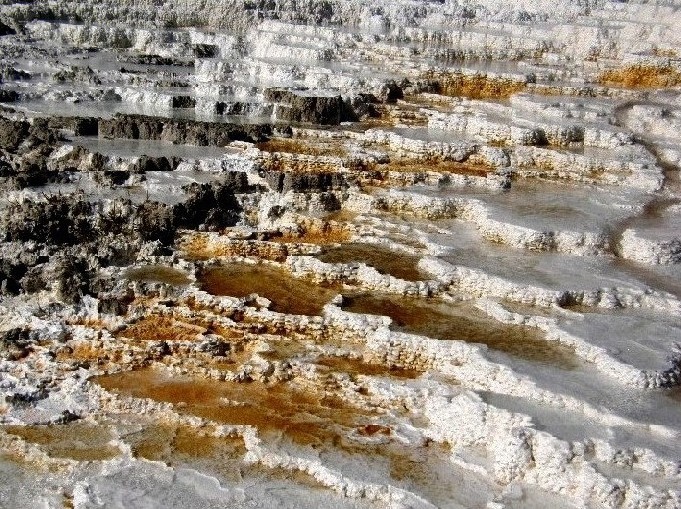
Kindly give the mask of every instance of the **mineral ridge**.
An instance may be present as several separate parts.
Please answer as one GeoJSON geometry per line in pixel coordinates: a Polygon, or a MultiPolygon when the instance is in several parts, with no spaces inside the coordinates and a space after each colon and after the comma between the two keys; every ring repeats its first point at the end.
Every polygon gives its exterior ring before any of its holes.
{"type": "Polygon", "coordinates": [[[243,0],[4,0],[0,6],[0,507],[7,508],[547,508],[681,508],[681,2],[674,0],[393,0],[243,0]]]}

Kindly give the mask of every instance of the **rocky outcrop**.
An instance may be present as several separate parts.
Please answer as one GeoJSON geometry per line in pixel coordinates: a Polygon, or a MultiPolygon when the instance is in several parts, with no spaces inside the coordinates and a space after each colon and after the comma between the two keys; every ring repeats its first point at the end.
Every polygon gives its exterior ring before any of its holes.
{"type": "Polygon", "coordinates": [[[325,173],[303,174],[292,172],[266,171],[263,178],[272,190],[281,193],[286,193],[290,191],[298,193],[319,193],[334,190],[340,190],[348,187],[346,180],[342,174],[334,173],[325,173]]]}
{"type": "Polygon", "coordinates": [[[239,221],[242,208],[234,193],[234,183],[215,185],[206,184],[202,185],[192,185],[187,189],[188,197],[186,201],[175,206],[173,211],[175,223],[178,227],[205,230],[220,229],[234,225],[239,221]]]}
{"type": "Polygon", "coordinates": [[[101,137],[108,138],[155,140],[161,140],[175,143],[205,146],[223,146],[233,141],[248,141],[253,142],[266,140],[273,134],[273,127],[269,125],[238,125],[226,123],[216,123],[166,119],[158,117],[152,117],[140,115],[125,115],[119,114],[110,119],[100,119],[98,125],[98,132],[101,137]]]}
{"type": "Polygon", "coordinates": [[[308,90],[268,89],[264,93],[265,100],[279,104],[274,114],[277,120],[288,122],[301,122],[325,125],[337,125],[342,121],[343,101],[340,95],[317,95],[313,92],[308,90]]]}
{"type": "Polygon", "coordinates": [[[11,27],[1,22],[0,23],[0,36],[11,35],[17,34],[16,33],[16,31],[11,27]]]}
{"type": "Polygon", "coordinates": [[[0,499],[6,507],[179,506],[189,508],[248,506],[285,508],[582,507],[680,508],[681,411],[679,407],[681,308],[678,165],[681,161],[680,14],[670,2],[395,1],[340,0],[89,2],[33,0],[1,4],[0,10],[0,175],[0,472],[0,499]]]}
{"type": "Polygon", "coordinates": [[[4,150],[13,151],[17,150],[22,141],[25,139],[29,132],[30,126],[28,122],[22,121],[13,121],[0,117],[0,147],[4,150]]]}

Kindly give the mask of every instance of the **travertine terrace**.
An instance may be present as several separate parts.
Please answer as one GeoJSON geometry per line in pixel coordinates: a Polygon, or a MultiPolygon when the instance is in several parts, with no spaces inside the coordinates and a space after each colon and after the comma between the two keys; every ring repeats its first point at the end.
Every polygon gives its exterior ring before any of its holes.
{"type": "Polygon", "coordinates": [[[7,508],[541,508],[681,508],[681,1],[330,0],[102,0],[0,1],[0,507],[7,508]]]}

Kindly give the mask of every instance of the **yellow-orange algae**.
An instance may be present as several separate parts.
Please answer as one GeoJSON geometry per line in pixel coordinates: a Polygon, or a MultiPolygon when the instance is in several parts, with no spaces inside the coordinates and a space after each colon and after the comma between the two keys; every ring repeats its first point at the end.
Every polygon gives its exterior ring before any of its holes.
{"type": "Polygon", "coordinates": [[[203,328],[198,326],[179,321],[167,316],[149,315],[130,325],[121,331],[117,333],[117,337],[124,337],[144,341],[195,341],[199,335],[205,332],[203,328]]]}
{"type": "Polygon", "coordinates": [[[303,315],[320,315],[323,307],[336,293],[321,287],[309,281],[295,277],[283,270],[261,264],[255,265],[234,263],[209,269],[202,274],[200,278],[203,290],[214,295],[225,295],[235,297],[245,297],[253,293],[257,294],[268,299],[272,302],[271,309],[278,312],[303,315]]]}
{"type": "Polygon", "coordinates": [[[609,70],[600,74],[597,81],[601,84],[629,88],[665,88],[681,86],[681,72],[670,65],[665,66],[645,65],[641,64],[622,68],[609,70]]]}
{"type": "Polygon", "coordinates": [[[26,441],[39,445],[50,457],[71,459],[79,461],[93,461],[110,459],[120,454],[118,447],[109,444],[113,436],[106,427],[91,424],[79,423],[71,423],[67,424],[35,425],[24,426],[16,425],[6,426],[2,429],[8,433],[19,437],[26,441]]]}
{"type": "Polygon", "coordinates": [[[501,77],[494,77],[482,74],[477,74],[469,75],[461,73],[439,73],[429,72],[424,75],[424,78],[433,81],[435,86],[436,92],[442,95],[452,97],[466,97],[472,99],[505,99],[515,94],[524,90],[527,86],[527,82],[501,77]]]}
{"type": "Polygon", "coordinates": [[[573,369],[576,365],[576,358],[573,350],[557,342],[544,339],[542,333],[534,328],[499,322],[465,302],[459,305],[438,305],[432,302],[410,298],[397,298],[387,295],[358,295],[344,299],[344,309],[353,312],[388,316],[393,319],[393,326],[411,333],[420,334],[439,339],[458,340],[484,344],[491,348],[531,361],[555,366],[565,369],[573,369]]]}
{"type": "Polygon", "coordinates": [[[339,143],[323,142],[315,139],[310,141],[297,138],[271,138],[270,140],[256,144],[256,147],[263,151],[270,152],[278,152],[307,155],[316,156],[328,156],[343,157],[347,155],[347,151],[339,143]]]}
{"type": "Polygon", "coordinates": [[[229,382],[219,382],[187,377],[170,377],[151,369],[133,371],[96,377],[92,379],[107,390],[138,398],[147,398],[174,404],[178,412],[198,416],[215,422],[236,425],[249,425],[257,427],[262,433],[283,433],[295,442],[303,444],[317,444],[336,440],[350,429],[366,424],[375,413],[354,406],[333,395],[315,394],[296,387],[291,382],[268,385],[258,382],[245,383],[229,382]]]}

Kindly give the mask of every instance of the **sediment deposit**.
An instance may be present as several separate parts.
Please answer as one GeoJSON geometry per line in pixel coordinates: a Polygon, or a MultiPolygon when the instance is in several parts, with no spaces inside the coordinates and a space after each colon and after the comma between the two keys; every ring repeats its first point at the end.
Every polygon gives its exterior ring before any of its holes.
{"type": "Polygon", "coordinates": [[[345,508],[681,508],[681,12],[677,1],[500,2],[496,0],[267,2],[117,1],[83,2],[35,0],[0,4],[0,464],[0,507],[345,508]]]}

